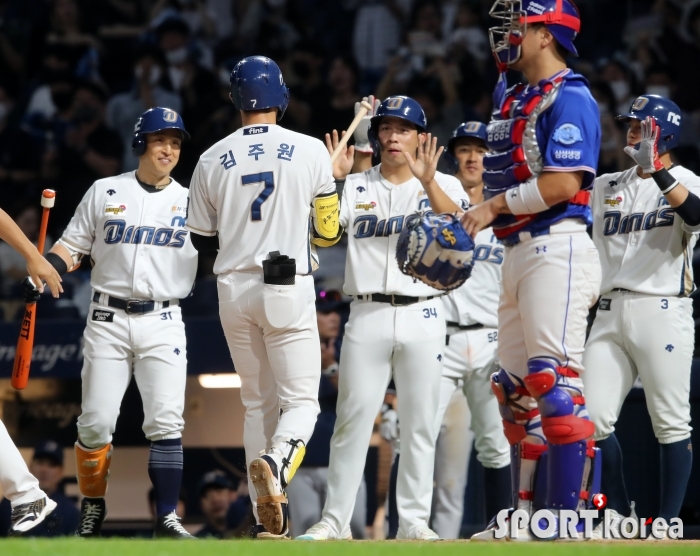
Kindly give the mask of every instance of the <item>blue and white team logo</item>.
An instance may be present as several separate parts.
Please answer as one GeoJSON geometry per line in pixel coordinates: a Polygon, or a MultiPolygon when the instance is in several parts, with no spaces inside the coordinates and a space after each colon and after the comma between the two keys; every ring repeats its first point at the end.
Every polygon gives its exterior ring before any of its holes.
{"type": "Polygon", "coordinates": [[[554,141],[563,145],[571,145],[583,141],[582,131],[574,124],[567,123],[562,125],[555,130],[552,138],[554,141]]]}

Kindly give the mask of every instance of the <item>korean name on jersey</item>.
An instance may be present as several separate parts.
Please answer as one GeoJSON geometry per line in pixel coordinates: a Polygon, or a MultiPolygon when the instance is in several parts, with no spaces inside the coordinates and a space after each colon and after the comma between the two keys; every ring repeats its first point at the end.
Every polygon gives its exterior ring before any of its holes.
{"type": "Polygon", "coordinates": [[[276,125],[252,125],[243,127],[214,145],[201,156],[192,178],[187,225],[193,232],[207,236],[219,235],[220,248],[214,267],[214,273],[221,274],[233,271],[262,270],[262,263],[271,251],[277,251],[297,261],[297,274],[303,275],[311,272],[311,253],[309,239],[309,217],[313,199],[318,196],[336,192],[328,151],[321,141],[276,125]]]}
{"type": "Polygon", "coordinates": [[[140,299],[161,301],[184,298],[191,292],[197,270],[197,254],[189,238],[189,232],[185,229],[188,190],[173,180],[164,190],[153,193],[146,192],[138,183],[133,172],[96,181],[86,193],[60,240],[70,249],[91,257],[94,266],[91,276],[91,285],[96,291],[124,299],[140,299]]]}
{"type": "MultiPolygon", "coordinates": [[[[378,293],[418,296],[436,295],[438,291],[401,273],[396,262],[396,243],[406,217],[418,211],[430,210],[429,200],[419,180],[415,178],[397,186],[384,179],[380,173],[380,165],[366,171],[348,176],[343,191],[340,222],[348,234],[348,249],[346,265],[344,291],[349,295],[358,295],[378,293]]],[[[468,197],[460,183],[455,177],[437,172],[434,178],[448,196],[462,209],[468,208],[468,197]]]]}
{"type": "MultiPolygon", "coordinates": [[[[606,293],[615,288],[623,288],[639,293],[664,296],[689,295],[693,290],[692,253],[700,227],[689,227],[675,213],[651,178],[643,179],[638,176],[636,166],[623,172],[602,175],[596,179],[591,203],[593,211],[593,240],[599,251],[603,274],[601,293],[606,293]]],[[[694,194],[700,195],[700,178],[682,166],[674,166],[668,171],[694,194]]]]}

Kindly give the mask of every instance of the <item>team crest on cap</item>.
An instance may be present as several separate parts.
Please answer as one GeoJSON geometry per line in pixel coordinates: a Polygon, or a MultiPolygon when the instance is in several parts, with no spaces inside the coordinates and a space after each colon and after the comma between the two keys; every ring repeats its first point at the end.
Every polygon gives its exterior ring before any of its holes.
{"type": "Polygon", "coordinates": [[[475,122],[468,122],[465,127],[465,131],[470,133],[474,133],[478,131],[479,129],[480,124],[481,123],[473,121],[475,122]]]}
{"type": "Polygon", "coordinates": [[[390,109],[394,110],[400,108],[402,104],[404,99],[400,97],[395,97],[387,100],[387,104],[386,105],[388,109],[390,109]]]}
{"type": "Polygon", "coordinates": [[[164,121],[169,122],[171,123],[176,121],[177,119],[177,113],[171,110],[164,110],[163,115],[163,117],[164,121]]]}
{"type": "Polygon", "coordinates": [[[631,110],[634,111],[642,110],[646,105],[649,101],[649,99],[645,97],[639,97],[634,101],[632,105],[631,110]]]}

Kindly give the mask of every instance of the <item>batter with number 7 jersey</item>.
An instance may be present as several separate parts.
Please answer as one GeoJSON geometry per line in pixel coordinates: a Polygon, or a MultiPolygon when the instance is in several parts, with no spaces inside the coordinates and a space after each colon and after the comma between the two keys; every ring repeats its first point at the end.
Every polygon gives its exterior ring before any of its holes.
{"type": "Polygon", "coordinates": [[[231,97],[242,118],[243,127],[211,147],[200,158],[191,182],[188,227],[193,233],[195,248],[219,250],[213,270],[218,276],[220,318],[237,373],[241,379],[241,398],[245,407],[244,442],[250,487],[257,523],[253,533],[257,538],[284,537],[288,532],[286,487],[302,460],[320,408],[317,397],[321,368],[321,356],[316,317],[311,245],[330,246],[340,238],[338,222],[338,198],[328,153],[320,141],[278,126],[290,98],[279,67],[271,59],[255,55],[239,62],[231,73],[231,97]]]}
{"type": "Polygon", "coordinates": [[[690,473],[692,462],[689,391],[694,341],[693,302],[688,296],[695,290],[691,260],[700,227],[700,178],[684,167],[672,163],[670,152],[678,143],[681,131],[680,108],[668,99],[654,95],[642,95],[635,100],[628,113],[618,117],[629,122],[626,151],[637,164],[624,172],[602,175],[596,179],[591,204],[594,216],[593,239],[600,254],[603,273],[600,304],[585,350],[583,379],[587,396],[589,416],[595,425],[595,437],[603,455],[602,491],[608,496],[608,507],[615,512],[615,524],[630,511],[622,475],[621,451],[614,434],[614,427],[625,399],[637,377],[641,379],[654,432],[660,444],[661,462],[661,507],[658,515],[667,521],[679,515],[690,473]]]}

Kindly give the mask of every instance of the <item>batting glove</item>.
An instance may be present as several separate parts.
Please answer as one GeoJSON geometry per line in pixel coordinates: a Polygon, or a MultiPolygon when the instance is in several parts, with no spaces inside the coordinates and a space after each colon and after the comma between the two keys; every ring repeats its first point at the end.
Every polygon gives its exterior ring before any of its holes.
{"type": "Polygon", "coordinates": [[[33,303],[37,302],[41,298],[41,294],[30,277],[28,276],[23,279],[21,283],[23,296],[26,303],[33,303]]]}
{"type": "MultiPolygon", "coordinates": [[[[364,97],[362,100],[367,102],[372,106],[372,110],[368,112],[358,125],[353,134],[356,152],[367,153],[373,153],[369,140],[368,133],[371,122],[371,118],[375,115],[380,104],[380,100],[375,98],[372,94],[368,97],[364,97]]],[[[354,108],[354,113],[357,114],[361,108],[360,102],[356,102],[354,108]]]]}
{"type": "Polygon", "coordinates": [[[645,174],[651,174],[664,168],[658,156],[658,142],[660,134],[660,129],[653,117],[647,116],[641,123],[642,138],[639,144],[635,146],[628,146],[623,149],[642,169],[645,174]]]}
{"type": "Polygon", "coordinates": [[[382,405],[382,417],[379,429],[381,437],[388,442],[391,443],[399,439],[399,425],[397,412],[387,404],[382,405]]]}

